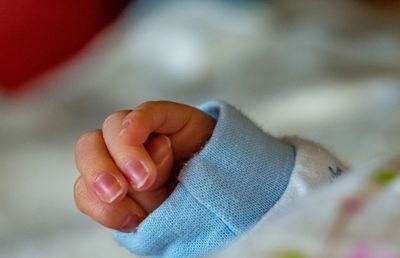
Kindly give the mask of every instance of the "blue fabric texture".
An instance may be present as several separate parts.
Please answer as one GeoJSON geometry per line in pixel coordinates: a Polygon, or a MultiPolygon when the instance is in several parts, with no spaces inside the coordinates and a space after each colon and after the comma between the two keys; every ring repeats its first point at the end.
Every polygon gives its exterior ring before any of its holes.
{"type": "Polygon", "coordinates": [[[130,251],[138,255],[169,258],[180,257],[199,257],[222,247],[239,235],[245,232],[258,222],[279,199],[286,189],[294,166],[295,156],[295,151],[293,147],[266,134],[238,111],[233,107],[223,102],[214,101],[198,107],[218,120],[212,136],[200,152],[193,156],[180,173],[177,187],[167,200],[141,223],[137,231],[133,233],[125,233],[117,232],[113,235],[119,243],[130,251]]]}

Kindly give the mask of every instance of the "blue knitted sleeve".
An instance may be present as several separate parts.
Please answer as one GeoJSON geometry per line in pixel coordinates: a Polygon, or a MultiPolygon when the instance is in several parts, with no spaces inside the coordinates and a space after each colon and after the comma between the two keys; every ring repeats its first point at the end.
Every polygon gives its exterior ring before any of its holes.
{"type": "Polygon", "coordinates": [[[209,102],[199,108],[218,120],[212,136],[203,149],[192,158],[180,173],[177,187],[167,200],[141,223],[137,231],[132,233],[115,232],[114,236],[119,243],[133,253],[144,256],[167,257],[198,257],[222,247],[257,223],[280,198],[286,189],[293,169],[295,158],[295,151],[293,147],[274,138],[265,133],[233,107],[223,102],[209,102]]]}

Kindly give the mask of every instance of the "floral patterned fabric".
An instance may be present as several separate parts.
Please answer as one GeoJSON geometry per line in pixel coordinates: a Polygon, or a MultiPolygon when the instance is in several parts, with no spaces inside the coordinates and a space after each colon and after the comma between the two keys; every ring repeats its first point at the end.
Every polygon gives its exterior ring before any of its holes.
{"type": "Polygon", "coordinates": [[[376,160],[356,169],[329,185],[308,194],[308,196],[294,205],[291,212],[279,218],[265,218],[252,230],[232,246],[216,256],[219,257],[258,257],[281,258],[400,258],[400,155],[395,157],[376,160]]]}

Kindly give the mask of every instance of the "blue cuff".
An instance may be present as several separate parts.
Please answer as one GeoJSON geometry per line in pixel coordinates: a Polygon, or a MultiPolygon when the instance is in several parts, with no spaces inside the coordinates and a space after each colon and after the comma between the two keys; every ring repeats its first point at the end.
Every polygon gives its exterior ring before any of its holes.
{"type": "Polygon", "coordinates": [[[141,223],[137,231],[133,233],[126,233],[116,232],[114,235],[118,242],[130,251],[138,255],[162,257],[195,257],[202,256],[221,247],[249,229],[279,200],[288,185],[295,161],[295,151],[293,147],[266,134],[233,107],[222,102],[209,102],[199,108],[217,119],[217,124],[209,141],[199,153],[195,155],[181,171],[177,187],[167,200],[141,223]]]}

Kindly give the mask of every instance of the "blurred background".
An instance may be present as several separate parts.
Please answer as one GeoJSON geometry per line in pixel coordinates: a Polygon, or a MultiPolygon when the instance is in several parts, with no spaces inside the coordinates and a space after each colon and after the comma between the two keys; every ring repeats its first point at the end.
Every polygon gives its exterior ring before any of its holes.
{"type": "Polygon", "coordinates": [[[230,1],[216,0],[116,1],[114,6],[107,1],[81,1],[78,5],[73,1],[44,1],[34,9],[33,1],[8,1],[19,6],[0,5],[0,150],[0,257],[10,258],[35,257],[133,257],[111,240],[111,231],[102,228],[78,212],[73,202],[72,187],[78,174],[74,165],[73,150],[76,139],[84,132],[100,127],[104,118],[115,110],[131,108],[146,100],[167,99],[195,105],[211,99],[221,99],[234,104],[266,130],[277,136],[296,135],[317,141],[328,147],[349,165],[357,165],[384,154],[400,151],[400,5],[398,1],[336,0],[306,0],[230,1]],[[19,24],[12,21],[20,16],[26,17],[19,24]]]}

